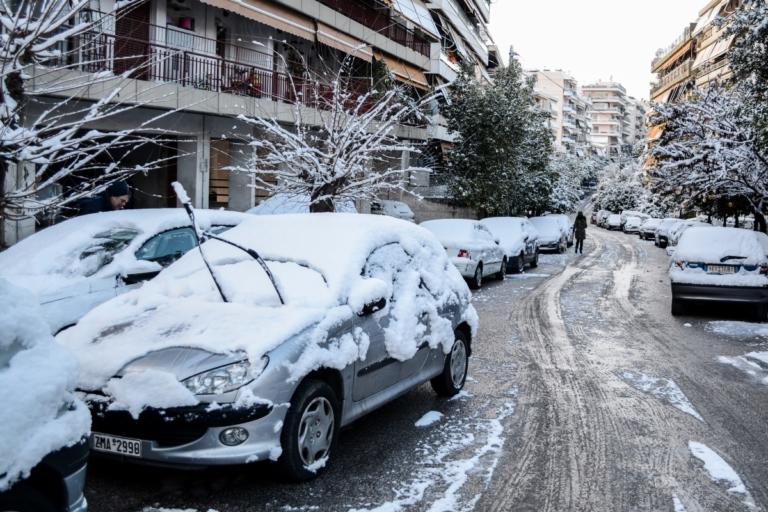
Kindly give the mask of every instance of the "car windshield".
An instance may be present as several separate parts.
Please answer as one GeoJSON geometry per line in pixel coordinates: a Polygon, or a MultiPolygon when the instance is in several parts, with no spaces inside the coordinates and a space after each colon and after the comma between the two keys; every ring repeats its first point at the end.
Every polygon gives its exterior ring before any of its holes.
{"type": "Polygon", "coordinates": [[[112,262],[117,254],[128,246],[133,239],[139,234],[138,230],[126,228],[114,228],[94,235],[92,242],[87,248],[80,253],[79,258],[79,263],[82,275],[89,276],[93,275],[106,265],[112,262]]]}

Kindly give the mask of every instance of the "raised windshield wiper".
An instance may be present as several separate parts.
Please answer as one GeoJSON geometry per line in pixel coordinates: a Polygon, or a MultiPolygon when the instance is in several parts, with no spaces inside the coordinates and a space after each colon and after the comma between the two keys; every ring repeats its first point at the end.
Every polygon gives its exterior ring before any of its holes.
{"type": "Polygon", "coordinates": [[[225,243],[241,250],[246,253],[257,261],[267,275],[280,301],[281,305],[285,304],[283,297],[278,287],[274,277],[266,263],[256,251],[219,237],[209,232],[202,232],[202,240],[200,236],[201,232],[198,227],[190,199],[182,185],[178,182],[173,182],[172,186],[178,198],[191,220],[194,233],[200,253],[204,263],[210,274],[222,299],[225,303],[229,302],[218,280],[203,251],[201,244],[208,239],[213,239],[225,243]]]}
{"type": "Polygon", "coordinates": [[[744,256],[726,256],[720,259],[720,261],[721,263],[726,261],[729,260],[734,260],[745,259],[748,257],[744,256]]]}

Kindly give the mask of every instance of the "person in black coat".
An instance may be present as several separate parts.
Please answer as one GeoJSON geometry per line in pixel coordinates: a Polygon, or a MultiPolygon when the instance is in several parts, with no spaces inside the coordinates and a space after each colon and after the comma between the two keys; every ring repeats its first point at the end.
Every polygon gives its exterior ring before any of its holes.
{"type": "Polygon", "coordinates": [[[96,196],[82,199],[77,203],[78,209],[78,215],[84,215],[93,213],[111,211],[124,209],[130,198],[130,192],[127,183],[123,181],[116,181],[109,186],[103,193],[96,196]]]}
{"type": "Polygon", "coordinates": [[[581,211],[579,211],[574,223],[573,228],[576,242],[575,247],[575,252],[578,253],[583,254],[584,241],[586,237],[587,222],[586,218],[581,211]]]}

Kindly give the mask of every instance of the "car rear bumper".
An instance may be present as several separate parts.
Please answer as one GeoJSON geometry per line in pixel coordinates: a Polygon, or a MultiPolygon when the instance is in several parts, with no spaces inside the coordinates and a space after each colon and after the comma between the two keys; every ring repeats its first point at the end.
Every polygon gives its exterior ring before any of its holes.
{"type": "Polygon", "coordinates": [[[678,300],[693,301],[716,302],[747,303],[761,303],[768,304],[768,288],[762,287],[753,287],[719,286],[694,284],[676,283],[672,283],[672,294],[674,299],[678,300]]]}
{"type": "Polygon", "coordinates": [[[474,277],[474,274],[477,267],[478,263],[468,258],[462,258],[454,257],[450,260],[459,271],[462,276],[466,278],[470,278],[474,277]]]}

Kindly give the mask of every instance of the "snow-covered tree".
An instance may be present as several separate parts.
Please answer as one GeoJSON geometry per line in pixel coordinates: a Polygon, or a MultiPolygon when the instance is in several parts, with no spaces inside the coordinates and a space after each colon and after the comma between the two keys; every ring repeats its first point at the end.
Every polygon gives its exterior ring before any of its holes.
{"type": "Polygon", "coordinates": [[[637,162],[631,161],[628,165],[621,166],[618,162],[613,162],[606,166],[600,174],[596,193],[594,197],[594,203],[597,208],[619,213],[624,210],[636,210],[646,203],[647,192],[642,183],[642,170],[637,162]]]}
{"type": "Polygon", "coordinates": [[[406,191],[405,186],[409,173],[426,169],[403,164],[402,152],[418,153],[418,147],[397,138],[397,129],[406,118],[420,117],[419,102],[405,100],[406,96],[398,87],[383,88],[361,91],[356,89],[348,77],[347,66],[343,65],[327,79],[319,74],[295,89],[297,100],[292,104],[295,122],[289,126],[269,116],[239,116],[242,120],[256,128],[259,134],[246,141],[250,149],[246,165],[234,165],[229,170],[253,175],[256,187],[273,194],[310,197],[310,212],[334,212],[334,203],[352,200],[372,200],[389,191],[406,191]]]}
{"type": "MultiPolygon", "coordinates": [[[[110,132],[89,128],[94,124],[138,107],[116,102],[121,90],[119,84],[96,102],[77,101],[72,93],[85,86],[116,79],[112,76],[89,75],[52,81],[40,80],[51,70],[61,71],[75,65],[70,50],[74,54],[78,48],[70,48],[75,37],[97,28],[99,20],[84,21],[83,11],[89,7],[89,0],[20,0],[13,2],[0,2],[0,246],[5,220],[19,220],[34,216],[43,210],[65,206],[83,197],[100,192],[116,180],[156,167],[160,162],[152,162],[140,168],[123,166],[122,159],[132,152],[139,151],[143,142],[148,141],[147,133],[152,121],[132,129],[110,132]],[[79,176],[79,186],[65,194],[55,193],[41,198],[38,192],[73,176],[79,176]],[[34,104],[39,114],[31,114],[29,108],[34,104]],[[103,162],[106,158],[110,162],[105,169],[103,162]],[[38,78],[32,88],[32,77],[38,78]],[[122,151],[123,157],[115,156],[122,151]]],[[[124,8],[135,2],[129,0],[120,3],[124,8]]]]}

